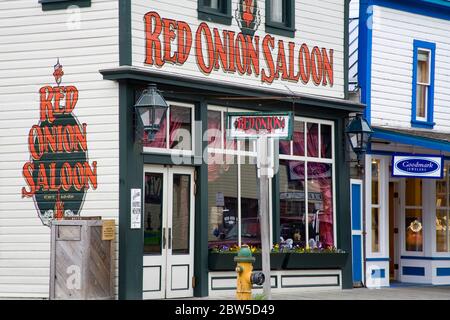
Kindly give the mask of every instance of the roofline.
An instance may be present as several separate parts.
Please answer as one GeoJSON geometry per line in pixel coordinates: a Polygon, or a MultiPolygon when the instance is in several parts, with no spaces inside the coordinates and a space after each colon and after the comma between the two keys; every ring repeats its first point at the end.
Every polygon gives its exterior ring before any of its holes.
{"type": "Polygon", "coordinates": [[[406,12],[447,20],[450,20],[450,1],[438,0],[361,0],[361,3],[367,3],[368,7],[372,5],[385,7],[406,12]]]}
{"type": "Polygon", "coordinates": [[[124,80],[131,80],[147,82],[153,82],[170,85],[176,85],[194,89],[200,89],[211,92],[219,92],[227,94],[248,97],[272,97],[277,100],[300,103],[312,106],[319,107],[338,109],[349,112],[362,112],[366,105],[345,99],[333,98],[323,96],[280,92],[280,90],[255,88],[231,83],[227,83],[194,77],[177,75],[165,72],[161,72],[144,68],[129,66],[122,66],[115,68],[99,70],[104,79],[117,81],[124,80]]]}

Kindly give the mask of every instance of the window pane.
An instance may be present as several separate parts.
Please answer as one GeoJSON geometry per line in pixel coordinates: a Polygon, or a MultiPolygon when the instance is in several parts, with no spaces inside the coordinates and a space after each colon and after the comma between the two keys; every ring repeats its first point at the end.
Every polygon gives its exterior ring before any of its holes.
{"type": "Polygon", "coordinates": [[[167,148],[167,117],[166,115],[161,123],[159,131],[155,133],[155,135],[152,141],[148,141],[147,136],[148,136],[145,132],[144,134],[144,140],[143,145],[144,147],[161,148],[167,148]]]}
{"type": "Polygon", "coordinates": [[[218,149],[222,148],[221,138],[222,136],[221,132],[222,128],[221,121],[221,113],[220,111],[216,111],[208,110],[208,148],[214,148],[218,149]]]}
{"type": "Polygon", "coordinates": [[[242,223],[241,226],[241,244],[248,244],[260,247],[261,243],[260,230],[260,224],[258,216],[259,209],[258,200],[258,185],[257,172],[256,159],[248,157],[241,157],[241,218],[242,223]]]}
{"type": "Polygon", "coordinates": [[[291,141],[281,140],[279,140],[279,154],[290,155],[291,153],[291,141]]]}
{"type": "Polygon", "coordinates": [[[380,160],[376,159],[373,159],[372,162],[372,205],[378,205],[379,203],[379,186],[380,186],[379,182],[380,176],[379,177],[380,169],[380,160]]]}
{"type": "Polygon", "coordinates": [[[448,189],[447,177],[445,175],[445,179],[436,181],[436,207],[439,208],[443,207],[447,207],[447,203],[448,189]]]}
{"type": "Polygon", "coordinates": [[[380,221],[379,208],[372,208],[372,212],[371,221],[372,221],[371,226],[372,240],[371,238],[372,244],[372,252],[379,252],[380,250],[380,244],[379,225],[380,221]]]}
{"type": "Polygon", "coordinates": [[[423,251],[423,239],[422,210],[420,209],[405,209],[405,223],[406,245],[406,251],[423,251]]]}
{"type": "Polygon", "coordinates": [[[309,162],[307,165],[308,181],[308,200],[309,244],[310,247],[320,247],[327,248],[334,245],[333,230],[333,203],[332,168],[331,164],[309,162]]]}
{"type": "Polygon", "coordinates": [[[209,8],[215,9],[219,9],[219,6],[220,0],[204,0],[204,6],[211,7],[209,8]]]}
{"type": "Polygon", "coordinates": [[[163,195],[163,173],[145,173],[144,215],[144,254],[161,254],[162,246],[162,239],[163,195]]]}
{"type": "Polygon", "coordinates": [[[190,234],[190,206],[191,188],[190,175],[174,174],[173,177],[172,223],[172,254],[189,254],[190,234]]]}
{"type": "Polygon", "coordinates": [[[424,84],[428,84],[429,82],[429,52],[425,51],[419,51],[418,58],[417,79],[418,82],[424,84]]]}
{"type": "Polygon", "coordinates": [[[407,178],[406,181],[406,193],[405,191],[406,206],[422,206],[422,180],[420,179],[415,179],[407,178]]]}
{"type": "Polygon", "coordinates": [[[305,137],[304,132],[305,134],[305,123],[301,121],[294,121],[293,143],[293,154],[297,156],[304,156],[305,154],[305,142],[304,144],[305,137]]]}
{"type": "Polygon", "coordinates": [[[227,137],[227,130],[226,121],[227,121],[226,117],[226,113],[224,113],[223,126],[224,129],[225,127],[224,134],[225,148],[227,149],[236,150],[237,148],[237,140],[231,139],[228,140],[227,137]]]}
{"type": "Polygon", "coordinates": [[[331,128],[333,128],[329,125],[321,125],[321,157],[324,158],[332,158],[332,132],[331,128]]]}
{"type": "Polygon", "coordinates": [[[318,157],[319,150],[318,139],[318,124],[316,123],[307,123],[307,151],[308,157],[318,157]]]}
{"type": "Polygon", "coordinates": [[[225,245],[230,246],[238,244],[238,168],[236,158],[233,157],[224,164],[210,162],[208,165],[208,202],[209,224],[208,240],[210,246],[219,245],[225,245]]]}
{"type": "Polygon", "coordinates": [[[428,86],[418,84],[417,86],[416,99],[416,117],[425,118],[426,116],[427,96],[427,94],[428,86]]]}
{"type": "Polygon", "coordinates": [[[175,106],[171,106],[170,117],[170,124],[169,128],[170,146],[171,149],[186,150],[192,150],[192,114],[191,116],[192,109],[190,108],[175,106]]]}
{"type": "Polygon", "coordinates": [[[282,23],[284,22],[283,11],[283,4],[284,0],[271,0],[271,11],[270,13],[271,21],[275,22],[282,23]]]}
{"type": "Polygon", "coordinates": [[[449,228],[448,230],[449,224],[447,212],[447,208],[443,210],[437,210],[436,213],[436,248],[437,252],[448,252],[449,250],[449,228]]]}
{"type": "Polygon", "coordinates": [[[294,161],[280,160],[279,172],[280,182],[280,235],[285,240],[292,239],[294,245],[305,247],[306,243],[305,212],[305,163],[301,161],[294,161]]]}

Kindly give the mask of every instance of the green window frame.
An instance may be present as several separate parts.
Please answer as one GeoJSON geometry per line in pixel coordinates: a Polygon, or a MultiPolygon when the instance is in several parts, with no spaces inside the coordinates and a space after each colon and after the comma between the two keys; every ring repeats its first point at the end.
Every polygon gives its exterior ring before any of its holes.
{"type": "Polygon", "coordinates": [[[217,0],[219,4],[219,8],[217,9],[212,8],[206,4],[206,0],[198,0],[198,19],[201,20],[218,23],[226,25],[231,25],[232,23],[231,4],[231,0],[217,0]]]}
{"type": "Polygon", "coordinates": [[[281,13],[283,22],[273,21],[271,14],[272,10],[272,4],[274,0],[266,0],[266,13],[265,15],[266,19],[265,28],[267,33],[275,34],[288,37],[295,38],[295,0],[282,0],[282,11],[281,13]]]}
{"type": "Polygon", "coordinates": [[[64,10],[71,6],[86,7],[90,7],[91,5],[91,0],[39,0],[39,3],[42,4],[42,10],[44,11],[57,10],[64,10]]]}

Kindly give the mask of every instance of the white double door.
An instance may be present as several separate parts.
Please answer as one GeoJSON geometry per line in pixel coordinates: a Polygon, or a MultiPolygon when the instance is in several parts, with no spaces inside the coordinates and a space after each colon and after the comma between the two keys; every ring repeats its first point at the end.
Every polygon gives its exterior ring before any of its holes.
{"type": "Polygon", "coordinates": [[[192,280],[194,275],[194,207],[194,172],[193,168],[154,166],[144,166],[143,220],[144,232],[143,281],[143,299],[181,298],[193,296],[192,280]]]}

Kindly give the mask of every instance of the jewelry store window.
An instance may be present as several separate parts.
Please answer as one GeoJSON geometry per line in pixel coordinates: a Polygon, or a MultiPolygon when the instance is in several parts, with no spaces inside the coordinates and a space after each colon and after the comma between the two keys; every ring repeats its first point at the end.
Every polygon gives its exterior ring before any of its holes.
{"type": "Polygon", "coordinates": [[[449,174],[450,165],[446,164],[444,168],[444,175],[443,179],[436,181],[436,252],[450,252],[450,186],[450,172],[449,174]]]}
{"type": "Polygon", "coordinates": [[[293,137],[293,141],[280,141],[279,145],[280,215],[280,227],[282,240],[290,242],[295,246],[306,248],[327,248],[335,246],[335,201],[334,197],[335,191],[334,154],[334,126],[333,122],[322,121],[311,119],[295,117],[293,137]]]}
{"type": "Polygon", "coordinates": [[[230,247],[236,245],[246,244],[258,247],[261,245],[258,199],[258,189],[256,155],[256,142],[247,140],[243,141],[227,140],[226,135],[226,112],[244,112],[244,110],[209,106],[208,111],[208,212],[209,219],[208,230],[208,243],[210,248],[220,246],[230,247]]]}

